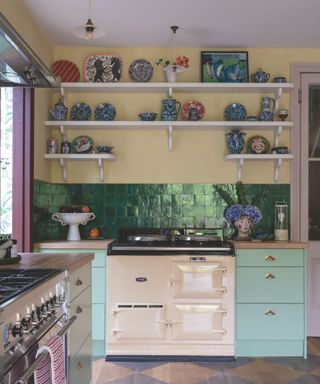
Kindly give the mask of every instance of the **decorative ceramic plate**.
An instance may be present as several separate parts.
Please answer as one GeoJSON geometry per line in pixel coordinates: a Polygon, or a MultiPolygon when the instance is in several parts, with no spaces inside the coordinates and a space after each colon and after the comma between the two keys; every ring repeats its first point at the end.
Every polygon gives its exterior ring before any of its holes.
{"type": "Polygon", "coordinates": [[[21,258],[20,254],[15,257],[7,257],[0,259],[0,265],[14,264],[20,262],[21,258]]]}
{"type": "Polygon", "coordinates": [[[181,117],[185,120],[196,121],[201,119],[204,117],[205,111],[203,104],[197,101],[189,101],[183,105],[181,112],[181,117]]]}
{"type": "Polygon", "coordinates": [[[53,64],[52,69],[53,73],[57,76],[59,76],[62,82],[78,82],[80,79],[80,72],[78,67],[73,62],[66,60],[58,60],[53,64]]]}
{"type": "Polygon", "coordinates": [[[243,121],[246,119],[247,115],[247,111],[245,107],[242,104],[238,103],[234,103],[232,104],[231,104],[225,109],[224,114],[226,120],[229,121],[243,121]]]}
{"type": "Polygon", "coordinates": [[[95,120],[100,121],[110,121],[115,119],[116,114],[116,110],[114,106],[112,104],[108,103],[100,103],[96,108],[94,114],[95,120]]]}
{"type": "Polygon", "coordinates": [[[129,68],[129,75],[131,79],[132,80],[138,82],[148,82],[151,78],[153,74],[153,67],[149,61],[142,59],[138,59],[131,63],[131,64],[129,68]]]}
{"type": "Polygon", "coordinates": [[[90,106],[85,103],[79,103],[74,105],[73,105],[70,111],[71,120],[82,121],[90,120],[92,113],[90,106]]]}
{"type": "Polygon", "coordinates": [[[246,145],[247,151],[247,153],[254,154],[265,154],[269,152],[270,148],[270,144],[268,140],[265,137],[261,136],[253,136],[248,140],[246,145]]]}
{"type": "Polygon", "coordinates": [[[77,154],[84,154],[91,153],[93,149],[93,145],[94,145],[93,141],[90,137],[83,135],[76,138],[72,141],[72,153],[77,154]]]}
{"type": "Polygon", "coordinates": [[[84,64],[84,80],[91,82],[117,82],[120,80],[122,72],[122,60],[119,56],[105,55],[96,55],[87,57],[84,64]]]}

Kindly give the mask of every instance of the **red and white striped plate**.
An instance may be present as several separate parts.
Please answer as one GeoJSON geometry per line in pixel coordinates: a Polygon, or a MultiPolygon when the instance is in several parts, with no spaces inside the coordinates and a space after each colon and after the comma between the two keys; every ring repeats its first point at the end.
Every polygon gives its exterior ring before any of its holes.
{"type": "Polygon", "coordinates": [[[60,77],[62,82],[78,82],[80,79],[80,73],[79,69],[75,64],[70,61],[66,60],[58,60],[53,64],[52,69],[52,70],[55,75],[60,77]]]}

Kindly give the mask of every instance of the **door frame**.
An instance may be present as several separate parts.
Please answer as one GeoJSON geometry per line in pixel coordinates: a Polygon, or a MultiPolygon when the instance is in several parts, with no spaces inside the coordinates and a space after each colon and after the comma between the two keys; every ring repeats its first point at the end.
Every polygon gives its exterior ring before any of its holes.
{"type": "Polygon", "coordinates": [[[291,222],[290,229],[291,227],[291,239],[297,241],[309,241],[302,236],[301,223],[301,176],[302,172],[301,167],[301,128],[301,117],[300,108],[296,107],[300,105],[299,101],[301,97],[301,84],[300,79],[302,73],[310,74],[315,73],[320,73],[320,63],[293,63],[291,66],[291,81],[295,86],[291,98],[291,114],[294,128],[291,134],[291,147],[294,154],[294,158],[291,163],[291,182],[290,195],[291,206],[290,210],[291,222]]]}

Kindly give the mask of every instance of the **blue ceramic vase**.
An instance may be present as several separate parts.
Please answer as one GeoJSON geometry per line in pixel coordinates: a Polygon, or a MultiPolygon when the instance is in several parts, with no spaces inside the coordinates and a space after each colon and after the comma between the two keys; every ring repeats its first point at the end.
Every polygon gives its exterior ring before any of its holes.
{"type": "Polygon", "coordinates": [[[173,121],[177,120],[181,106],[180,102],[174,99],[170,98],[162,100],[161,119],[161,120],[166,121],[173,121]]]}
{"type": "Polygon", "coordinates": [[[243,149],[245,145],[245,135],[247,134],[237,129],[235,129],[225,134],[227,135],[226,136],[227,142],[227,147],[230,154],[240,154],[243,149]]]}

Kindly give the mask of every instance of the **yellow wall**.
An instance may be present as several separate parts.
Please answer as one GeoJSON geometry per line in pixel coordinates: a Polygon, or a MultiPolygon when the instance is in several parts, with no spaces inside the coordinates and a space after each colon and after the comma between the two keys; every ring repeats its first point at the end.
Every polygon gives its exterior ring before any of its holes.
{"type": "MultiPolygon", "coordinates": [[[[53,61],[53,47],[47,40],[35,23],[28,11],[20,0],[0,0],[0,11],[14,27],[27,43],[36,53],[47,66],[50,67],[53,61]]],[[[47,119],[47,108],[51,101],[51,91],[43,89],[35,89],[35,135],[34,174],[36,179],[40,179],[46,181],[50,181],[50,164],[44,160],[43,155],[46,147],[47,133],[44,126],[43,121],[47,119]]]]}
{"type": "MultiPolygon", "coordinates": [[[[69,141],[79,135],[86,134],[93,138],[96,144],[112,145],[117,158],[116,162],[106,162],[105,168],[106,174],[105,183],[171,183],[175,182],[188,183],[231,183],[236,181],[236,164],[232,161],[225,161],[225,130],[187,130],[174,132],[173,152],[167,152],[167,133],[163,130],[123,130],[119,129],[107,130],[89,128],[85,130],[69,130],[69,141]]],[[[138,113],[145,111],[160,112],[161,99],[166,98],[165,94],[148,93],[142,94],[74,94],[69,97],[69,107],[78,102],[87,102],[93,110],[100,102],[110,102],[116,107],[118,120],[136,120],[138,113]]],[[[249,49],[249,74],[261,67],[271,73],[271,77],[282,75],[290,79],[290,64],[297,62],[320,62],[320,50],[276,49],[249,49]]],[[[128,49],[55,47],[54,60],[69,59],[79,66],[83,77],[83,64],[86,57],[93,54],[112,54],[121,56],[124,63],[124,69],[121,81],[129,81],[128,68],[131,62],[138,58],[146,58],[153,64],[161,57],[170,57],[169,49],[137,48],[128,49]]],[[[191,100],[197,100],[203,103],[206,109],[205,120],[223,120],[223,111],[230,102],[239,102],[245,105],[250,115],[256,115],[260,112],[261,95],[253,94],[218,94],[214,95],[185,93],[173,95],[182,103],[191,100]]],[[[246,183],[273,183],[273,162],[245,162],[242,179],[246,183]]],[[[94,162],[69,162],[69,182],[98,182],[98,171],[94,162]]],[[[178,82],[200,82],[200,49],[177,49],[177,53],[190,57],[191,67],[179,76],[178,82]]],[[[290,183],[290,163],[286,161],[280,171],[280,183],[290,183]]],[[[57,162],[52,162],[52,182],[62,182],[61,171],[57,162]]],[[[151,82],[166,81],[162,69],[154,64],[154,73],[151,82]]],[[[273,131],[247,131],[246,139],[255,134],[261,134],[268,138],[273,146],[273,131]]],[[[290,145],[290,131],[286,130],[281,136],[280,145],[290,145]]],[[[286,95],[281,99],[280,107],[290,108],[290,97],[286,95]]],[[[59,138],[58,130],[52,130],[53,135],[59,138]]]]}

